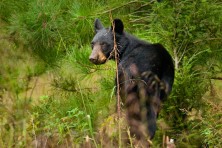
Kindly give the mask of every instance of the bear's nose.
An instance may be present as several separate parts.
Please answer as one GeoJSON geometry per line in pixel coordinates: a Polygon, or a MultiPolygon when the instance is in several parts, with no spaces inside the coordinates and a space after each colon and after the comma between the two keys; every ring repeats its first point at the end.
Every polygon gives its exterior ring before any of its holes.
{"type": "Polygon", "coordinates": [[[93,63],[97,63],[97,59],[93,58],[89,58],[89,60],[93,63]]]}

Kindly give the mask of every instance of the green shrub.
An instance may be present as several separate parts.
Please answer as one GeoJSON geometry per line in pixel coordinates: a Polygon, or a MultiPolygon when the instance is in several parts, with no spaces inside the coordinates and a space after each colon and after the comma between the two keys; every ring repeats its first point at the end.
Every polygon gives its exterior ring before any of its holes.
{"type": "MultiPolygon", "coordinates": [[[[110,61],[104,65],[98,66],[91,64],[88,59],[91,50],[89,46],[94,33],[93,24],[95,18],[99,18],[104,21],[104,26],[110,25],[111,16],[115,18],[121,18],[124,22],[126,31],[133,32],[140,38],[153,42],[159,42],[163,44],[174,58],[176,70],[176,76],[172,94],[164,105],[160,117],[168,122],[171,128],[167,133],[170,137],[175,138],[178,146],[198,146],[207,144],[219,146],[220,142],[221,115],[220,110],[215,110],[214,103],[208,101],[204,98],[209,87],[210,78],[214,78],[220,75],[222,67],[221,60],[221,23],[221,2],[217,0],[210,1],[206,0],[196,1],[187,0],[181,1],[163,1],[159,3],[155,1],[131,1],[125,0],[117,1],[113,0],[109,1],[84,0],[50,1],[26,1],[2,0],[0,4],[0,17],[8,26],[10,35],[6,38],[16,43],[9,51],[7,56],[5,48],[9,45],[2,44],[1,52],[3,56],[0,61],[4,63],[2,69],[0,69],[1,97],[7,88],[13,94],[7,101],[0,104],[0,109],[2,113],[0,129],[0,147],[4,147],[8,142],[10,146],[24,147],[43,134],[46,134],[47,138],[54,137],[53,143],[64,143],[68,136],[78,146],[88,134],[93,140],[96,130],[105,117],[113,111],[115,102],[114,96],[114,81],[115,69],[114,63],[110,61]],[[37,76],[45,72],[46,67],[51,70],[47,72],[53,75],[53,92],[49,95],[39,96],[36,104],[32,102],[32,98],[21,97],[17,95],[28,89],[28,85],[33,76],[37,76]],[[34,55],[28,51],[32,51],[46,63],[39,62],[32,64],[34,55]],[[17,52],[26,58],[27,63],[21,62],[21,58],[14,49],[18,47],[25,48],[17,52]]],[[[163,132],[159,130],[154,142],[160,146],[163,132]]]]}
{"type": "MultiPolygon", "coordinates": [[[[207,110],[207,103],[203,98],[209,88],[210,77],[214,77],[220,72],[221,62],[221,41],[220,43],[221,35],[221,29],[220,25],[222,20],[218,17],[222,14],[220,2],[216,0],[212,1],[196,1],[186,0],[184,1],[164,1],[160,3],[154,2],[151,6],[147,1],[147,6],[143,9],[131,15],[131,21],[136,22],[135,28],[139,36],[152,42],[160,42],[166,47],[173,57],[175,63],[176,73],[172,94],[164,104],[162,114],[161,112],[161,117],[165,119],[171,127],[173,132],[169,135],[177,140],[178,147],[185,143],[191,146],[203,145],[209,140],[213,140],[203,134],[199,134],[204,130],[199,126],[195,126],[201,121],[197,120],[193,121],[189,120],[189,116],[194,112],[200,116],[204,117],[204,114],[207,110]],[[196,139],[196,143],[192,139],[196,139]],[[145,33],[144,30],[148,30],[145,33]]],[[[216,142],[210,144],[212,145],[216,144],[216,142]]],[[[205,132],[210,136],[209,132],[205,132]]]]}

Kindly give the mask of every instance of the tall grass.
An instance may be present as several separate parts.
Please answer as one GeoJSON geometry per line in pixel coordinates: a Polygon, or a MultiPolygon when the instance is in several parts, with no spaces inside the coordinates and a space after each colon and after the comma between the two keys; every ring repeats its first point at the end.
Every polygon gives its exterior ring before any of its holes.
{"type": "MultiPolygon", "coordinates": [[[[109,1],[84,0],[50,1],[41,0],[27,1],[2,0],[0,4],[0,16],[3,21],[0,34],[1,43],[0,52],[1,56],[0,61],[1,65],[0,74],[0,112],[0,147],[25,147],[30,145],[43,147],[75,146],[79,146],[86,141],[87,137],[95,142],[96,134],[101,123],[106,124],[110,118],[104,119],[115,110],[114,79],[115,72],[114,63],[110,61],[105,65],[99,66],[92,65],[88,59],[91,50],[89,45],[94,33],[93,24],[95,17],[103,20],[105,26],[110,25],[109,14],[111,10],[114,17],[121,18],[124,22],[126,31],[133,32],[139,37],[152,42],[161,42],[173,56],[177,65],[176,79],[172,94],[168,101],[163,107],[161,118],[167,120],[172,129],[166,132],[172,137],[177,139],[177,144],[194,146],[206,144],[213,145],[219,145],[221,134],[220,110],[216,108],[214,103],[203,100],[204,95],[208,89],[209,79],[221,73],[221,45],[220,41],[221,7],[219,0],[198,2],[187,0],[178,2],[164,1],[160,3],[153,1],[131,1],[125,0],[117,1],[113,0],[109,1]],[[39,81],[43,76],[48,85],[47,92],[35,93],[39,81]],[[201,114],[201,119],[196,117],[201,114]],[[190,121],[190,116],[195,117],[190,121]]],[[[163,131],[159,130],[153,143],[161,143],[163,131]]],[[[91,141],[96,147],[101,145],[91,141]]]]}

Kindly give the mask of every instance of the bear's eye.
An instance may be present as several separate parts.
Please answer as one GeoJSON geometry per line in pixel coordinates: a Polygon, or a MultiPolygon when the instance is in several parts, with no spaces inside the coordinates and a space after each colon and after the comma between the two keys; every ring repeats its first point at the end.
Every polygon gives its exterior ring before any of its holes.
{"type": "Polygon", "coordinates": [[[101,46],[105,46],[107,44],[105,42],[101,42],[100,44],[101,46]]]}

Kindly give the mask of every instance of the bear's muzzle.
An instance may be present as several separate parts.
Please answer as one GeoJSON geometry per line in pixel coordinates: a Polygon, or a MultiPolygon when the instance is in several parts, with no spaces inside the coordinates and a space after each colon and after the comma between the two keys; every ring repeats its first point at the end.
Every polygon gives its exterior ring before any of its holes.
{"type": "Polygon", "coordinates": [[[92,52],[89,58],[89,60],[93,63],[97,65],[100,64],[104,64],[106,62],[107,58],[106,57],[102,51],[101,45],[97,44],[95,44],[93,48],[92,52]]]}

